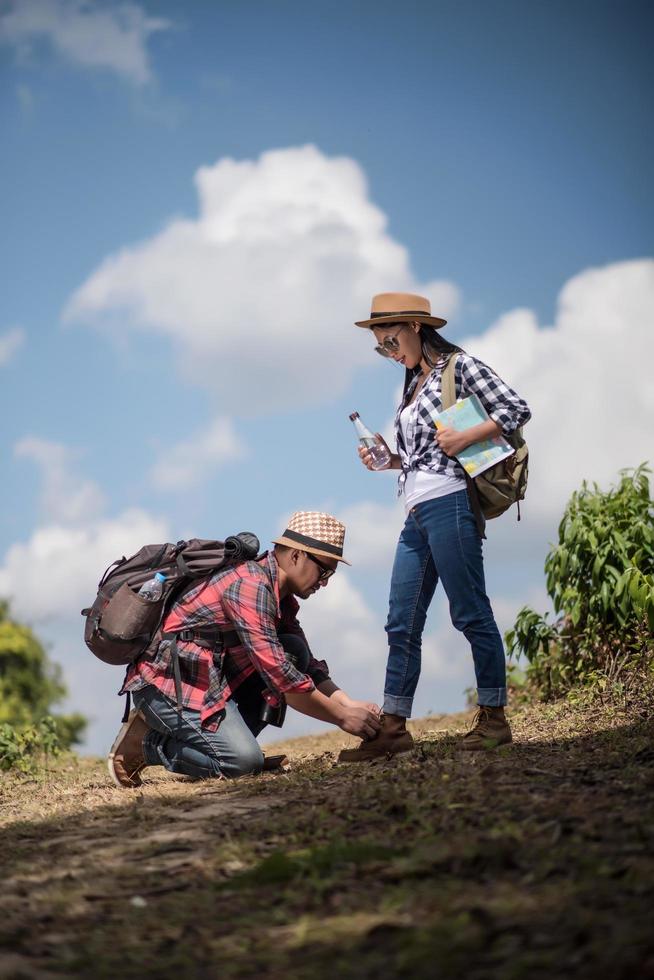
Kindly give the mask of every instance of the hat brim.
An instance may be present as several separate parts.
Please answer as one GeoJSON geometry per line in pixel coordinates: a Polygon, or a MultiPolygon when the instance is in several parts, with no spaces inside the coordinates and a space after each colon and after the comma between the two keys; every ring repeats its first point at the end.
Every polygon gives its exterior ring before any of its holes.
{"type": "Polygon", "coordinates": [[[296,550],[303,551],[322,557],[335,560],[343,563],[351,567],[351,563],[344,558],[323,550],[317,547],[310,546],[282,536],[277,539],[273,539],[273,543],[289,547],[296,550]]]}
{"type": "Polygon", "coordinates": [[[412,322],[419,322],[433,327],[438,329],[446,325],[447,320],[437,317],[418,314],[387,314],[389,315],[379,316],[363,321],[355,321],[355,325],[364,328],[370,328],[383,325],[387,323],[412,322]]]}

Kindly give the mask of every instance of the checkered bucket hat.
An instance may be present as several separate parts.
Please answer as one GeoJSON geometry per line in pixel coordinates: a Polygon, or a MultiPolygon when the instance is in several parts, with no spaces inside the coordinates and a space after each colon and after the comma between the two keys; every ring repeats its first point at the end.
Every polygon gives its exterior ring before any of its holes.
{"type": "Polygon", "coordinates": [[[301,511],[293,514],[289,521],[288,526],[281,536],[273,541],[274,543],[309,552],[318,556],[335,559],[349,565],[352,564],[342,557],[345,532],[345,526],[334,517],[326,513],[301,511]]]}

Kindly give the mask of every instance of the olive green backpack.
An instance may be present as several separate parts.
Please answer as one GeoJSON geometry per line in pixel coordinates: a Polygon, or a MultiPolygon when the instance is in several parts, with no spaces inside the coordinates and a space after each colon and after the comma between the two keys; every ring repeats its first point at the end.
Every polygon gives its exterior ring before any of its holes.
{"type": "MultiPolygon", "coordinates": [[[[517,428],[513,434],[504,437],[515,450],[511,456],[495,465],[473,479],[466,475],[472,506],[475,511],[480,510],[485,520],[501,516],[514,502],[518,509],[517,519],[520,520],[520,501],[525,497],[528,475],[528,448],[522,434],[522,428],[517,428]]],[[[450,357],[442,375],[441,401],[443,410],[448,408],[456,402],[455,370],[458,354],[450,357]]]]}

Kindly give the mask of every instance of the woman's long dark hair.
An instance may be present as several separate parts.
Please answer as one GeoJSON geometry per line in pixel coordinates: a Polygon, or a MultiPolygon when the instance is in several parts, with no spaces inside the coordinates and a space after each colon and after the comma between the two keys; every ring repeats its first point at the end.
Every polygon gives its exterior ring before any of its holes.
{"type": "MultiPolygon", "coordinates": [[[[426,362],[433,368],[443,364],[453,353],[465,353],[462,348],[449,342],[442,337],[437,328],[422,323],[418,335],[421,342],[422,354],[426,362]]],[[[403,394],[404,398],[413,379],[421,370],[420,364],[412,369],[407,368],[405,372],[405,378],[403,394]]]]}

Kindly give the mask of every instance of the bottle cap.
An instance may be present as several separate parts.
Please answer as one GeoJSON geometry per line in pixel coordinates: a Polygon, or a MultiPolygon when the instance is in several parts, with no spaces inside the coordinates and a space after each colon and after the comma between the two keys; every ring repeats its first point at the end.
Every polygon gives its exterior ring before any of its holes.
{"type": "Polygon", "coordinates": [[[165,581],[166,576],[160,572],[156,572],[154,578],[157,580],[161,582],[165,581]]]}

